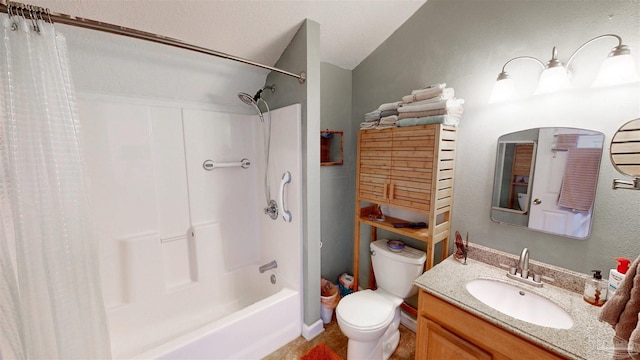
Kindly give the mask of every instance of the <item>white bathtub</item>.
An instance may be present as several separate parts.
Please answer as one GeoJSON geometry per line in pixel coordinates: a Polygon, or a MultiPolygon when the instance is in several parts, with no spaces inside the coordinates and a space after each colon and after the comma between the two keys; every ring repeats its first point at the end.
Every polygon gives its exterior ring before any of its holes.
{"type": "Polygon", "coordinates": [[[273,220],[264,215],[264,163],[262,155],[263,128],[257,116],[177,104],[168,106],[162,102],[95,96],[81,101],[81,112],[89,115],[84,123],[87,164],[103,164],[88,168],[91,181],[101,185],[92,187],[100,247],[101,282],[109,326],[112,355],[115,359],[259,359],[299,336],[302,328],[301,294],[302,284],[302,195],[301,106],[297,104],[272,111],[272,143],[269,172],[272,197],[277,197],[283,173],[290,172],[292,179],[286,186],[286,204],[278,204],[292,213],[293,221],[273,220]],[[207,171],[201,167],[204,159],[226,162],[246,158],[252,160],[250,169],[231,168],[207,171]],[[278,268],[260,274],[259,266],[277,260],[278,268]],[[278,276],[276,286],[269,281],[272,273],[278,276]]]}
{"type": "Polygon", "coordinates": [[[273,295],[216,321],[139,355],[135,358],[157,359],[260,359],[286,344],[299,336],[301,332],[301,302],[300,293],[289,288],[283,288],[273,295]]]}

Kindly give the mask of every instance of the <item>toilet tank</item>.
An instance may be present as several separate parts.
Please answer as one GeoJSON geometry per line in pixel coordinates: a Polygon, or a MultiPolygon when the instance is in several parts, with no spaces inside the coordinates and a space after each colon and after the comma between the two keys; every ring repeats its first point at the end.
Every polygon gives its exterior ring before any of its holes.
{"type": "Polygon", "coordinates": [[[397,252],[393,251],[388,248],[386,239],[381,239],[370,243],[372,264],[374,273],[378,287],[392,294],[402,298],[406,298],[415,294],[417,290],[413,283],[423,272],[426,257],[426,253],[417,249],[406,246],[401,251],[397,252]]]}

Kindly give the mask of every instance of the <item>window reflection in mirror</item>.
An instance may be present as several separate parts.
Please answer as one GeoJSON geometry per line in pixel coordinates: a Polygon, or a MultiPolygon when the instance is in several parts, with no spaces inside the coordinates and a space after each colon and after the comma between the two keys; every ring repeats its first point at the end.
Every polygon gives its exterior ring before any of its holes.
{"type": "Polygon", "coordinates": [[[583,239],[589,237],[604,138],[603,133],[583,129],[555,127],[530,129],[504,135],[499,138],[498,143],[492,202],[491,219],[496,222],[526,227],[530,229],[575,238],[583,239]]]}

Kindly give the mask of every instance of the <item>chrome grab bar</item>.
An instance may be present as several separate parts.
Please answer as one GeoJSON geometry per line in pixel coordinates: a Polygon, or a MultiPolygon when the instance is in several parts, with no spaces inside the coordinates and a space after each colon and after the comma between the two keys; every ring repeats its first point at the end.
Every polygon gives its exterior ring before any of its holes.
{"type": "Polygon", "coordinates": [[[283,219],[286,222],[291,222],[292,218],[292,215],[290,211],[286,210],[284,199],[284,195],[285,185],[291,182],[291,175],[289,171],[286,171],[283,175],[281,180],[280,187],[280,196],[279,198],[281,206],[283,219]]]}
{"type": "Polygon", "coordinates": [[[203,162],[203,168],[208,171],[218,168],[241,167],[244,169],[248,169],[251,164],[249,160],[245,158],[239,162],[217,163],[211,160],[207,160],[203,162]]]}

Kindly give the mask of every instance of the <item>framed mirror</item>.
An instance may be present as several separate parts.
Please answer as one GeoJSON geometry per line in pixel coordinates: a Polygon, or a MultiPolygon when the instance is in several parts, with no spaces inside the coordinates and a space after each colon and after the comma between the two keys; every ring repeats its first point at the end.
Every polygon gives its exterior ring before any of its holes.
{"type": "Polygon", "coordinates": [[[499,223],[520,226],[533,230],[580,239],[588,238],[591,230],[591,223],[604,140],[604,134],[596,131],[574,128],[551,127],[529,129],[503,135],[498,140],[491,210],[491,219],[499,223]]]}
{"type": "Polygon", "coordinates": [[[618,131],[614,135],[611,141],[610,150],[610,159],[616,170],[622,174],[632,177],[632,180],[628,180],[614,179],[613,184],[613,189],[621,189],[640,190],[640,118],[630,121],[622,125],[618,131]]]}

